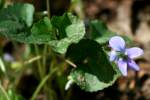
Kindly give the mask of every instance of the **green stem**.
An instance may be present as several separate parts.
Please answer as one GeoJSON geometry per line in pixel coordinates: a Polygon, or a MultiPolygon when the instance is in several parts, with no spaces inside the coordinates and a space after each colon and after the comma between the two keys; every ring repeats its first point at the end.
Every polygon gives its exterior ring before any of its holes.
{"type": "Polygon", "coordinates": [[[70,98],[72,94],[72,89],[69,89],[67,92],[65,100],[70,100],[70,98]]]}
{"type": "Polygon", "coordinates": [[[54,69],[54,70],[49,73],[49,74],[45,76],[38,86],[30,100],[35,100],[35,99],[40,91],[44,85],[53,74],[53,73],[57,71],[57,68],[54,69]]]}
{"type": "Polygon", "coordinates": [[[50,19],[51,14],[50,16],[50,0],[46,0],[47,8],[48,16],[50,19]]]}
{"type": "Polygon", "coordinates": [[[43,60],[42,64],[43,62],[43,72],[45,76],[46,68],[46,55],[47,57],[46,53],[47,55],[47,50],[48,46],[45,44],[44,44],[43,57],[42,61],[43,60]]]}
{"type": "Polygon", "coordinates": [[[66,59],[65,62],[72,66],[72,67],[77,68],[77,65],[73,63],[73,62],[68,59],[66,59]]]}
{"type": "Polygon", "coordinates": [[[7,93],[1,84],[0,85],[0,89],[4,95],[6,99],[7,100],[11,100],[8,95],[7,93]]]}
{"type": "MultiPolygon", "coordinates": [[[[38,70],[39,71],[40,79],[42,79],[44,74],[43,73],[42,65],[40,61],[41,60],[37,60],[38,70]]],[[[35,45],[35,51],[37,56],[39,56],[40,55],[39,50],[37,45],[35,43],[34,47],[35,45]]]]}

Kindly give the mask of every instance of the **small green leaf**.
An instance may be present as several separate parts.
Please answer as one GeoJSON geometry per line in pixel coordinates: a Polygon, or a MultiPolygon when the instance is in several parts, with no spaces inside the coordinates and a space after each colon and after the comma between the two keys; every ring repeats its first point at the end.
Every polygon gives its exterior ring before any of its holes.
{"type": "Polygon", "coordinates": [[[52,18],[52,22],[54,29],[55,27],[56,33],[56,38],[58,38],[54,40],[49,42],[49,44],[55,51],[63,54],[65,53],[67,49],[70,44],[79,42],[84,36],[85,32],[85,27],[83,21],[78,18],[75,16],[74,16],[70,13],[65,13],[63,16],[55,17],[52,18]]]}
{"type": "Polygon", "coordinates": [[[63,53],[62,54],[66,52],[66,50],[70,44],[71,40],[67,39],[69,38],[63,38],[65,39],[58,40],[54,40],[49,42],[49,44],[53,49],[55,51],[59,53],[63,53]]]}
{"type": "Polygon", "coordinates": [[[33,19],[34,10],[34,6],[30,4],[26,4],[22,5],[19,5],[23,7],[22,8],[20,12],[21,13],[20,16],[22,20],[24,20],[28,27],[30,27],[32,25],[33,19]]]}
{"type": "Polygon", "coordinates": [[[111,86],[120,75],[120,73],[117,68],[117,67],[110,63],[105,52],[103,50],[101,46],[96,42],[92,40],[82,40],[77,44],[73,44],[70,46],[69,47],[66,54],[66,58],[67,58],[74,62],[77,66],[77,68],[76,68],[70,73],[70,77],[72,77],[73,81],[83,89],[83,90],[91,92],[101,90],[109,86],[111,86]]]}
{"type": "Polygon", "coordinates": [[[57,37],[58,35],[58,39],[61,39],[66,37],[66,33],[65,30],[67,26],[71,25],[71,22],[69,18],[67,13],[66,13],[62,16],[56,16],[52,17],[51,21],[53,25],[57,30],[58,32],[57,37]]]}
{"type": "Polygon", "coordinates": [[[27,41],[32,43],[36,43],[40,44],[49,42],[50,41],[55,39],[55,35],[54,34],[52,25],[48,17],[46,17],[44,18],[38,22],[34,24],[31,30],[31,34],[32,35],[28,36],[27,41]]]}
{"type": "Polygon", "coordinates": [[[110,31],[107,27],[104,22],[98,20],[94,20],[90,22],[91,33],[90,34],[90,38],[96,40],[98,43],[103,44],[107,43],[111,37],[116,35],[116,34],[110,31]]]}

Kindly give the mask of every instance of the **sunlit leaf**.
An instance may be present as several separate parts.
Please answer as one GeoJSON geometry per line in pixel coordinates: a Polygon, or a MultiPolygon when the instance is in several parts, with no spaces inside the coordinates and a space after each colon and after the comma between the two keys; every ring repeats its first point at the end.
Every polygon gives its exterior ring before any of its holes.
{"type": "Polygon", "coordinates": [[[83,21],[78,18],[74,16],[70,13],[65,13],[63,16],[55,17],[52,18],[52,23],[56,30],[57,33],[58,31],[58,35],[56,32],[56,38],[58,38],[54,40],[49,42],[50,45],[56,52],[63,53],[61,54],[65,53],[68,47],[71,43],[76,43],[83,38],[83,37],[85,33],[85,27],[83,21]]]}

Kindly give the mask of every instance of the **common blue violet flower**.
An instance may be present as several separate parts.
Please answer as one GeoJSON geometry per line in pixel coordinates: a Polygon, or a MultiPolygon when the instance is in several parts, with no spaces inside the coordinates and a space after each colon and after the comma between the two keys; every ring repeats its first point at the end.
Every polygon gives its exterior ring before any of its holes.
{"type": "Polygon", "coordinates": [[[112,49],[112,50],[109,55],[110,57],[110,61],[113,61],[118,65],[119,69],[121,72],[123,76],[127,76],[127,67],[128,67],[136,71],[139,71],[140,68],[139,67],[135,62],[133,59],[139,56],[143,55],[144,51],[143,53],[143,50],[137,47],[127,48],[126,47],[125,41],[119,36],[116,36],[112,37],[109,41],[109,45],[112,49]]]}

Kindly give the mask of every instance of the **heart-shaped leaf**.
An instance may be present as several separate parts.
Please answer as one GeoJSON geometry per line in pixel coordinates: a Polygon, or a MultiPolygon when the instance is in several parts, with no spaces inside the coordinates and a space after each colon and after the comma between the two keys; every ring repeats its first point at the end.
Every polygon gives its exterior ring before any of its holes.
{"type": "Polygon", "coordinates": [[[77,68],[76,68],[71,72],[70,76],[76,84],[80,86],[83,90],[91,92],[101,90],[113,84],[115,81],[120,75],[120,73],[117,67],[110,63],[105,52],[103,50],[101,46],[96,42],[92,40],[82,40],[77,44],[73,44],[70,46],[69,47],[66,54],[66,57],[72,61],[76,64],[77,68]]]}

